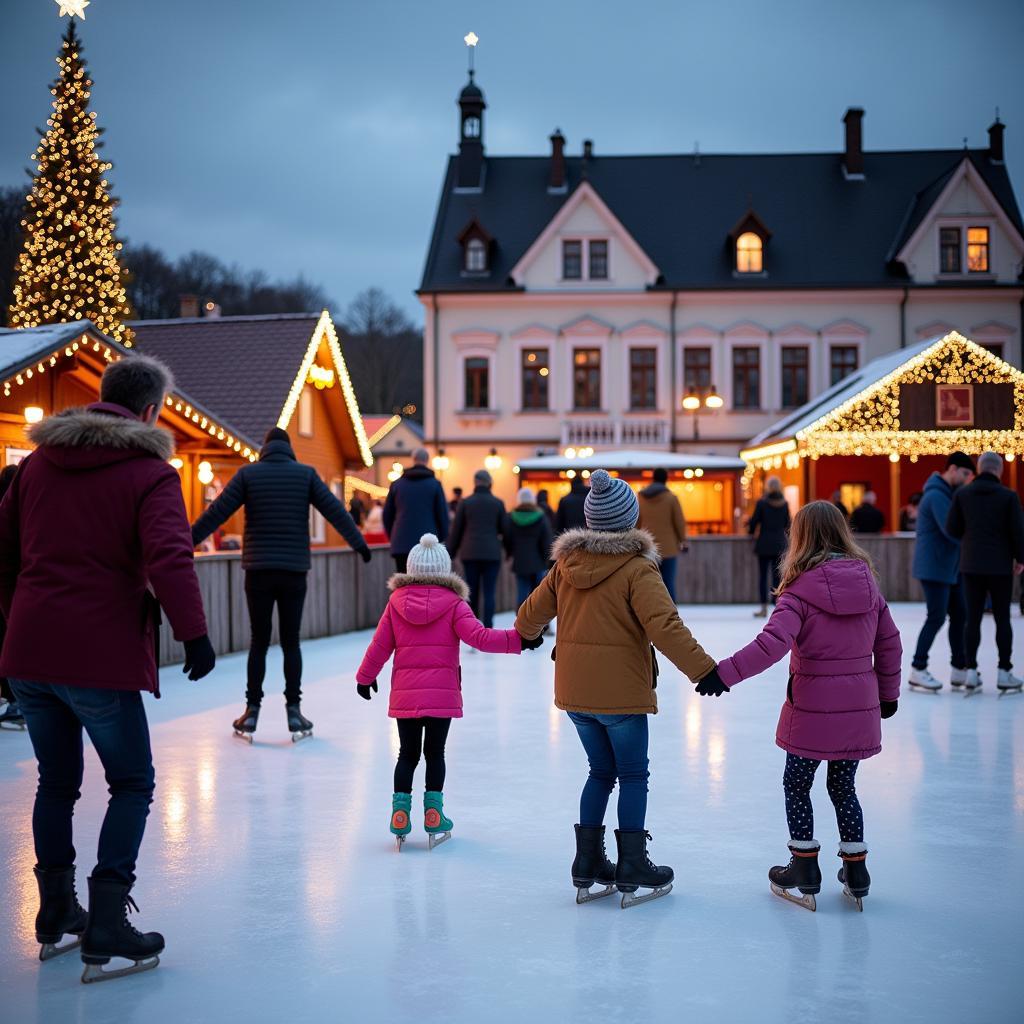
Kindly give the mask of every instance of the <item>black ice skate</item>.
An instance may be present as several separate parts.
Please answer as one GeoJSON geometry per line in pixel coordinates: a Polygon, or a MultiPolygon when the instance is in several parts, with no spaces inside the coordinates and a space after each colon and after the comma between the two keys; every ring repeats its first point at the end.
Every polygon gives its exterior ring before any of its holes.
{"type": "Polygon", "coordinates": [[[245,710],[241,716],[233,722],[234,735],[239,738],[244,740],[251,745],[253,742],[253,735],[257,727],[260,710],[260,706],[247,706],[245,710]]]}
{"type": "Polygon", "coordinates": [[[293,742],[298,742],[313,735],[313,723],[302,715],[299,704],[286,706],[289,730],[293,742]]]}
{"type": "Polygon", "coordinates": [[[787,867],[775,866],[769,870],[770,887],[773,893],[780,897],[803,907],[813,912],[816,908],[815,895],[820,892],[822,876],[818,864],[819,845],[815,843],[811,849],[801,849],[790,845],[791,859],[787,867]],[[787,891],[794,888],[799,890],[801,896],[796,896],[787,891]]]}
{"type": "Polygon", "coordinates": [[[87,926],[87,911],[79,904],[75,887],[75,866],[63,869],[43,869],[37,866],[34,870],[40,894],[40,908],[35,921],[36,937],[40,945],[39,960],[45,961],[80,947],[81,937],[87,926]],[[73,936],[73,940],[60,945],[61,941],[66,936],[73,936]]]}
{"type": "Polygon", "coordinates": [[[574,826],[576,837],[576,854],[571,871],[573,883],[577,889],[576,903],[581,905],[615,893],[616,866],[607,859],[604,842],[605,826],[583,826],[578,824],[574,826]],[[591,887],[596,883],[604,888],[591,892],[591,887]]]}
{"type": "Polygon", "coordinates": [[[131,885],[114,880],[89,878],[89,917],[87,926],[82,938],[83,983],[107,980],[155,968],[165,944],[163,936],[158,932],[141,933],[128,922],[129,908],[138,909],[130,895],[131,885]],[[131,967],[103,971],[103,966],[115,957],[134,961],[131,967]]]}
{"type": "Polygon", "coordinates": [[[662,897],[671,891],[675,873],[670,867],[653,865],[647,853],[646,842],[652,838],[647,831],[627,831],[615,830],[618,853],[618,859],[615,872],[616,887],[622,894],[621,905],[624,909],[662,897]],[[643,896],[635,896],[637,889],[642,887],[652,890],[643,896]]]}
{"type": "Polygon", "coordinates": [[[856,904],[858,911],[863,912],[863,898],[868,894],[870,885],[870,878],[866,865],[867,848],[863,848],[856,852],[840,851],[839,856],[843,859],[843,864],[838,873],[838,881],[844,885],[844,895],[850,899],[856,904]]]}

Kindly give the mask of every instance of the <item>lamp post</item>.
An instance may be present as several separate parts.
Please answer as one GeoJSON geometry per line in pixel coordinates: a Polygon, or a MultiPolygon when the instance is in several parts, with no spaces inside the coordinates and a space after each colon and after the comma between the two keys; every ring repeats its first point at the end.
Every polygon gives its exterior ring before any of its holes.
{"type": "Polygon", "coordinates": [[[683,398],[681,403],[684,410],[693,414],[693,440],[697,442],[700,438],[699,432],[698,417],[700,409],[703,408],[715,410],[721,408],[724,403],[722,398],[718,393],[713,383],[705,393],[695,389],[689,390],[683,398]]]}

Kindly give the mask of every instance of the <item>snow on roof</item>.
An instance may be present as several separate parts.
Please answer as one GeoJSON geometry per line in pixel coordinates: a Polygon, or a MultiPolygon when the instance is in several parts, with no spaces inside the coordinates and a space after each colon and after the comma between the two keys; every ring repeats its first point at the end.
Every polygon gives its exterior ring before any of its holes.
{"type": "Polygon", "coordinates": [[[89,320],[79,320],[68,323],[16,329],[6,328],[0,329],[0,375],[7,376],[34,362],[43,354],[50,354],[86,332],[114,348],[120,349],[119,344],[98,331],[89,320]]]}
{"type": "Polygon", "coordinates": [[[585,457],[568,458],[562,453],[518,460],[518,466],[522,471],[602,469],[621,471],[630,469],[647,470],[660,467],[670,470],[692,469],[742,471],[746,463],[736,457],[686,452],[669,452],[650,450],[620,450],[594,453],[585,457]]]}

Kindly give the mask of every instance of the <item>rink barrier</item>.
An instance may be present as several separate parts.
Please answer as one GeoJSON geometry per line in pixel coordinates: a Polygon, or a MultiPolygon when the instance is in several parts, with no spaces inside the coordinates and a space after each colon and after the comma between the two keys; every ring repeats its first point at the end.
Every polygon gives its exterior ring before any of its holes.
{"type": "MultiPolygon", "coordinates": [[[[375,627],[388,598],[386,583],[395,566],[385,547],[374,548],[372,561],[367,565],[349,548],[314,550],[301,636],[304,640],[375,627]]],[[[757,604],[757,562],[749,536],[702,536],[691,539],[688,552],[677,559],[677,593],[682,604],[757,604]]],[[[244,591],[244,577],[238,552],[197,556],[196,569],[206,611],[211,641],[218,654],[247,650],[250,630],[244,591]]],[[[914,535],[857,536],[858,543],[871,555],[878,570],[882,592],[890,602],[924,600],[919,583],[911,578],[914,535]]],[[[502,611],[512,610],[515,599],[515,579],[505,564],[499,578],[497,608],[502,611]]],[[[160,645],[161,665],[182,662],[184,650],[171,636],[166,622],[162,628],[160,645]]],[[[273,642],[277,644],[278,634],[275,616],[273,642]]]]}

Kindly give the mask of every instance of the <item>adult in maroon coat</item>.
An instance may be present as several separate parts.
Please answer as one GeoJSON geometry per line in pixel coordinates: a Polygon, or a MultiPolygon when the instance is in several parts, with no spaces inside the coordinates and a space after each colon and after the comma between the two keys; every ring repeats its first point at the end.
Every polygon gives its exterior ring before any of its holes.
{"type": "Polygon", "coordinates": [[[55,415],[31,428],[29,437],[38,448],[23,463],[0,507],[0,607],[8,623],[0,672],[9,678],[26,721],[40,771],[33,826],[41,907],[36,923],[37,937],[48,955],[64,935],[80,936],[87,975],[94,976],[113,955],[136,960],[136,970],[154,966],[165,942],[159,933],[140,934],[126,923],[135,866],[154,789],[154,769],[141,690],[159,693],[155,649],[159,602],[186,651],[186,673],[197,680],[215,665],[194,566],[191,536],[177,473],[167,462],[173,452],[172,435],[154,426],[172,382],[168,370],[155,360],[135,355],[108,366],[101,383],[101,403],[55,415]],[[111,796],[99,839],[98,861],[89,879],[89,920],[75,897],[72,817],[83,776],[83,727],[102,762],[111,796]]]}

